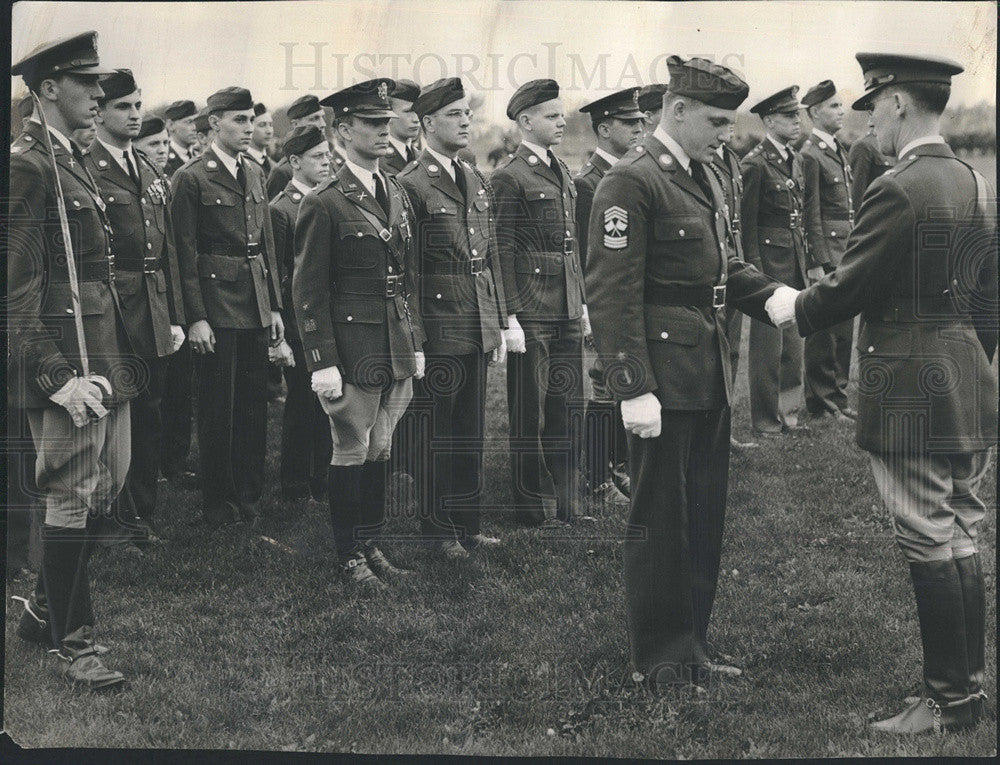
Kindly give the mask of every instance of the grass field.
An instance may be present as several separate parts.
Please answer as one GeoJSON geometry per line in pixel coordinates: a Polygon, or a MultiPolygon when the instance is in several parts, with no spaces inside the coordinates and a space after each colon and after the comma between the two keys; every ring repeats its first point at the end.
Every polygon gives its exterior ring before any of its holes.
{"type": "MultiPolygon", "coordinates": [[[[92,565],[101,639],[113,647],[112,664],[129,678],[125,694],[94,697],[70,691],[53,673],[46,653],[15,638],[13,614],[7,614],[5,728],[21,746],[247,749],[296,751],[702,758],[996,754],[996,713],[975,731],[917,740],[874,737],[863,730],[868,713],[893,713],[919,680],[920,648],[911,588],[862,453],[853,446],[852,428],[833,422],[814,425],[812,433],[734,455],[722,576],[710,638],[716,650],[745,668],[744,678],[712,686],[707,700],[649,696],[630,679],[622,597],[623,509],[592,509],[599,521],[553,538],[515,527],[498,511],[486,527],[505,538],[501,550],[454,565],[432,559],[404,540],[384,546],[420,575],[380,596],[348,595],[337,579],[326,508],[315,504],[281,503],[277,494],[277,407],[272,407],[266,502],[283,520],[255,531],[242,526],[208,534],[185,525],[197,514],[198,496],[192,487],[165,484],[160,506],[172,541],[142,558],[103,550],[92,565]]],[[[491,375],[487,504],[502,507],[508,500],[501,373],[491,375]]],[[[989,512],[981,540],[989,593],[995,593],[995,512],[989,512]]],[[[741,373],[734,433],[747,438],[746,379],[741,373]]],[[[411,540],[417,527],[413,518],[393,518],[388,531],[411,540]]],[[[996,693],[995,641],[989,640],[987,691],[996,693]]],[[[988,635],[996,632],[995,601],[989,598],[988,635]]],[[[991,477],[986,496],[995,507],[995,486],[991,477]]]]}

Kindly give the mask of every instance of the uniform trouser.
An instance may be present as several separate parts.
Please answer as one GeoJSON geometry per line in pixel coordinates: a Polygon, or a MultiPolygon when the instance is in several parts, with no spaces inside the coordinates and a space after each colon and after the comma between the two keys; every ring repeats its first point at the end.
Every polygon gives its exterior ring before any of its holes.
{"type": "Polygon", "coordinates": [[[227,503],[241,509],[250,508],[260,500],[264,485],[267,409],[268,328],[242,329],[215,328],[215,352],[198,355],[196,363],[199,384],[198,431],[200,462],[200,480],[206,517],[226,514],[227,503]]]}
{"type": "Polygon", "coordinates": [[[161,406],[170,356],[143,360],[148,370],[148,381],[131,402],[131,432],[132,456],[124,494],[129,495],[134,506],[135,515],[144,520],[152,521],[157,501],[157,485],[160,462],[160,451],[163,428],[161,406]]]}
{"type": "Polygon", "coordinates": [[[795,427],[803,396],[803,341],[794,326],[781,330],[754,319],[750,329],[748,369],[750,386],[750,399],[752,428],[762,432],[780,432],[784,426],[795,427]]]}
{"type": "Polygon", "coordinates": [[[288,340],[296,366],[283,368],[287,389],[282,425],[280,479],[282,494],[287,497],[297,498],[311,495],[315,498],[320,498],[326,493],[327,473],[332,449],[329,420],[311,386],[311,375],[308,369],[301,340],[288,340]]]}
{"type": "Polygon", "coordinates": [[[183,471],[191,444],[193,401],[193,379],[194,373],[193,354],[190,345],[186,339],[180,348],[168,357],[161,408],[163,427],[160,454],[160,465],[165,476],[183,471]]]}
{"type": "Polygon", "coordinates": [[[646,440],[629,433],[631,494],[629,524],[624,547],[624,574],[632,661],[639,672],[656,677],[659,683],[691,680],[692,665],[701,665],[707,657],[706,637],[718,579],[728,481],[730,424],[730,408],[706,411],[663,410],[661,436],[646,440]]]}
{"type": "Polygon", "coordinates": [[[425,379],[415,382],[414,403],[430,402],[430,441],[420,453],[427,456],[422,461],[418,482],[421,500],[421,531],[426,538],[461,539],[480,533],[483,449],[485,430],[485,404],[487,373],[487,356],[481,352],[465,354],[427,356],[425,379]]]}
{"type": "Polygon", "coordinates": [[[582,330],[579,320],[556,322],[538,322],[525,320],[520,322],[526,337],[526,352],[508,354],[507,386],[509,421],[509,449],[511,457],[512,486],[517,518],[521,523],[538,524],[554,515],[543,500],[555,501],[557,508],[555,515],[564,520],[577,514],[578,502],[578,466],[583,426],[581,421],[584,407],[582,357],[582,330]]]}
{"type": "Polygon", "coordinates": [[[725,320],[724,325],[730,348],[731,376],[733,384],[735,384],[738,368],[742,335],[743,321],[744,314],[732,307],[727,306],[725,310],[725,320]]]}
{"type": "Polygon", "coordinates": [[[839,411],[847,406],[846,394],[849,376],[853,337],[854,320],[852,319],[827,329],[813,333],[805,338],[804,345],[805,375],[805,399],[807,410],[813,414],[839,411]]]}
{"type": "Polygon", "coordinates": [[[977,552],[976,542],[979,525],[985,514],[985,505],[979,495],[981,483],[990,465],[990,450],[980,452],[947,454],[921,453],[870,454],[873,475],[880,494],[891,514],[896,541],[909,563],[923,563],[971,556],[977,552]]]}
{"type": "MultiPolygon", "coordinates": [[[[612,398],[607,390],[603,366],[599,357],[595,357],[589,375],[593,384],[593,398],[587,401],[583,441],[583,459],[582,470],[591,492],[612,479],[612,468],[626,465],[628,457],[627,436],[621,416],[620,407],[612,398]]],[[[627,465],[621,472],[627,472],[627,465]]]]}
{"type": "Polygon", "coordinates": [[[30,566],[29,553],[33,529],[38,513],[38,491],[35,481],[36,453],[31,439],[26,410],[12,407],[8,409],[8,425],[6,437],[7,493],[6,504],[6,568],[10,575],[30,566]]]}

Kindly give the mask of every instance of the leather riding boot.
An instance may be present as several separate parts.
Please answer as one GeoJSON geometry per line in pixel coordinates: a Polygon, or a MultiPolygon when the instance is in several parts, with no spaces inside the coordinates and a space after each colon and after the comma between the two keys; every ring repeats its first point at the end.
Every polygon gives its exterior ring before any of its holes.
{"type": "Polygon", "coordinates": [[[346,562],[361,548],[356,535],[356,528],[359,524],[362,512],[361,481],[363,469],[361,465],[340,466],[332,464],[328,469],[328,488],[327,497],[338,560],[342,563],[346,562]]]}
{"type": "Polygon", "coordinates": [[[972,696],[972,713],[975,723],[982,719],[984,695],[982,685],[985,679],[985,630],[986,610],[985,582],[979,555],[975,554],[955,560],[961,583],[964,602],[967,653],[969,665],[969,692],[972,696]]]}
{"type": "Polygon", "coordinates": [[[44,581],[45,599],[48,605],[53,646],[60,646],[64,637],[82,626],[94,627],[87,565],[92,543],[88,541],[87,529],[64,528],[44,525],[42,531],[42,564],[40,578],[44,581]]]}
{"type": "Polygon", "coordinates": [[[366,461],[361,467],[360,490],[361,509],[358,522],[359,526],[358,538],[362,541],[374,543],[377,539],[385,520],[385,504],[387,483],[389,478],[388,461],[366,461]]]}
{"type": "Polygon", "coordinates": [[[73,685],[80,685],[92,691],[100,691],[120,688],[125,682],[123,674],[106,667],[100,657],[101,653],[93,638],[93,631],[91,627],[84,625],[65,636],[59,650],[54,652],[60,662],[60,674],[73,685]]]}

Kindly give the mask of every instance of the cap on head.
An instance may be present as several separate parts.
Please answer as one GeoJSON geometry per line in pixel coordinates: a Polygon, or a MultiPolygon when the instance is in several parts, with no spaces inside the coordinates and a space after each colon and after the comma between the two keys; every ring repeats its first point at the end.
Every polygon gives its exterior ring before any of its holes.
{"type": "Polygon", "coordinates": [[[649,111],[655,111],[661,109],[663,95],[668,89],[667,84],[659,83],[652,83],[641,88],[639,92],[637,101],[639,109],[644,112],[649,111]]]}
{"type": "Polygon", "coordinates": [[[801,100],[802,107],[809,107],[819,104],[836,95],[836,87],[832,80],[825,80],[810,88],[801,100]]]}
{"type": "Polygon", "coordinates": [[[117,69],[111,74],[104,77],[99,81],[104,94],[98,101],[102,106],[112,100],[129,95],[137,91],[138,87],[130,69],[117,69]]]}
{"type": "Polygon", "coordinates": [[[351,115],[369,119],[384,119],[399,116],[390,108],[389,95],[396,85],[394,80],[387,78],[378,78],[353,85],[336,92],[320,100],[319,104],[332,107],[336,119],[351,115]]]}
{"type": "Polygon", "coordinates": [[[254,103],[249,90],[238,86],[229,86],[213,93],[207,100],[207,108],[210,113],[229,111],[240,111],[253,109],[254,103]]]}
{"type": "Polygon", "coordinates": [[[10,68],[13,76],[21,75],[29,87],[49,77],[65,74],[96,75],[112,74],[115,70],[100,66],[97,48],[97,32],[89,31],[41,44],[10,68]]]}
{"type": "Polygon", "coordinates": [[[254,116],[257,117],[261,116],[263,114],[267,113],[268,109],[263,103],[258,102],[253,105],[254,116]]]}
{"type": "Polygon", "coordinates": [[[149,115],[143,118],[138,136],[139,139],[158,134],[165,130],[165,124],[163,120],[154,115],[149,115]]]}
{"type": "Polygon", "coordinates": [[[196,132],[208,134],[210,130],[210,125],[208,120],[209,112],[207,107],[195,114],[194,125],[196,132]]]}
{"type": "Polygon", "coordinates": [[[283,141],[283,151],[285,156],[295,155],[299,156],[321,144],[326,144],[326,139],[322,130],[315,126],[298,126],[290,131],[283,141]]]}
{"type": "Polygon", "coordinates": [[[186,118],[197,114],[197,109],[193,101],[187,100],[177,100],[172,103],[165,109],[164,114],[165,119],[174,121],[186,118]]]}
{"type": "Polygon", "coordinates": [[[315,95],[307,94],[296,99],[289,107],[287,111],[287,117],[290,119],[300,119],[322,110],[319,100],[315,95]]]}
{"type": "Polygon", "coordinates": [[[391,89],[389,96],[400,99],[411,103],[415,102],[421,91],[420,86],[412,80],[406,79],[400,79],[395,81],[395,87],[391,89]]]}
{"type": "Polygon", "coordinates": [[[783,89],[758,102],[750,109],[751,113],[757,114],[762,118],[772,114],[794,112],[800,109],[801,105],[797,97],[799,88],[796,84],[783,89]]]}
{"type": "Polygon", "coordinates": [[[852,104],[852,110],[864,111],[870,108],[872,97],[887,86],[907,83],[937,83],[950,85],[952,76],[963,72],[964,68],[953,60],[941,57],[917,56],[883,53],[857,53],[856,58],[861,66],[865,81],[865,94],[852,104]]]}
{"type": "Polygon", "coordinates": [[[728,110],[736,109],[746,98],[749,92],[749,87],[745,81],[727,67],[716,64],[706,59],[697,57],[685,60],[678,56],[670,56],[667,60],[668,71],[670,75],[668,89],[671,93],[692,98],[709,105],[728,110]]]}
{"type": "Polygon", "coordinates": [[[465,97],[465,93],[462,81],[457,77],[440,79],[422,88],[413,104],[413,109],[421,119],[427,114],[431,114],[448,105],[465,97]]]}
{"type": "Polygon", "coordinates": [[[603,97],[587,104],[579,109],[580,112],[590,114],[595,123],[605,119],[614,118],[625,120],[641,119],[644,115],[639,105],[640,88],[629,88],[603,97]]]}
{"type": "Polygon", "coordinates": [[[516,120],[517,116],[526,109],[559,97],[559,84],[553,79],[537,79],[525,83],[517,89],[509,101],[506,110],[507,117],[512,120],[516,120]]]}

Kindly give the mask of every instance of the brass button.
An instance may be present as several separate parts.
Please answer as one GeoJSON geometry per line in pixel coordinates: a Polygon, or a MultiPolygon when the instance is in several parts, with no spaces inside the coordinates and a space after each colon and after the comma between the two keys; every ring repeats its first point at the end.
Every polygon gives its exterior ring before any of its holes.
{"type": "Polygon", "coordinates": [[[476,249],[475,248],[471,250],[472,255],[475,256],[478,254],[476,249]]]}
{"type": "Polygon", "coordinates": [[[107,201],[114,202],[115,200],[114,196],[109,196],[107,201]]]}
{"type": "Polygon", "coordinates": [[[660,335],[662,339],[668,339],[669,335],[668,332],[664,331],[660,335]]]}
{"type": "Polygon", "coordinates": [[[867,349],[867,350],[869,353],[874,351],[874,347],[873,346],[869,346],[867,349]]]}
{"type": "Polygon", "coordinates": [[[388,273],[393,273],[393,267],[391,266],[389,266],[387,270],[388,270],[388,273]]]}
{"type": "Polygon", "coordinates": [[[765,244],[770,244],[770,240],[769,239],[765,239],[765,244]]]}
{"type": "Polygon", "coordinates": [[[210,276],[210,278],[216,278],[216,274],[215,273],[211,273],[210,276]]]}
{"type": "Polygon", "coordinates": [[[151,250],[152,248],[152,244],[148,242],[147,243],[147,249],[151,250]]]}
{"type": "Polygon", "coordinates": [[[353,316],[349,315],[346,317],[348,322],[353,321],[353,316]]]}
{"type": "Polygon", "coordinates": [[[145,224],[147,227],[150,226],[150,222],[147,218],[147,220],[145,220],[145,224]]]}
{"type": "Polygon", "coordinates": [[[221,200],[220,198],[216,198],[218,199],[216,200],[217,204],[221,204],[221,200]]]}
{"type": "Polygon", "coordinates": [[[436,296],[437,299],[441,299],[442,298],[442,294],[441,293],[437,293],[436,296]]]}
{"type": "Polygon", "coordinates": [[[469,228],[469,233],[472,234],[474,234],[475,229],[472,227],[469,228]]]}
{"type": "Polygon", "coordinates": [[[541,268],[537,267],[534,269],[534,273],[538,274],[540,273],[540,269],[541,268]]]}
{"type": "Polygon", "coordinates": [[[678,234],[680,237],[684,237],[685,235],[685,231],[684,229],[680,229],[678,232],[678,234]]]}
{"type": "Polygon", "coordinates": [[[73,310],[72,308],[69,308],[65,309],[67,314],[73,314],[73,310]]]}

